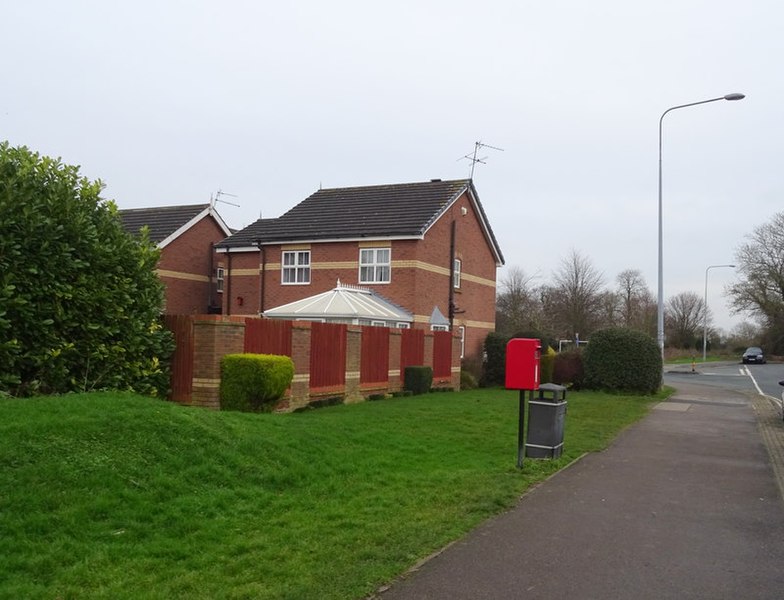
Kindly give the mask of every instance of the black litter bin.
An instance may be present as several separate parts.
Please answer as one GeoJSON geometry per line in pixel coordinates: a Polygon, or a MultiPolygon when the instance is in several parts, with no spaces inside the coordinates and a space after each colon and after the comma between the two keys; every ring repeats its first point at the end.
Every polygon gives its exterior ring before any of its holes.
{"type": "Polygon", "coordinates": [[[563,448],[564,422],[567,404],[566,399],[566,387],[550,383],[540,385],[538,397],[529,402],[529,409],[525,453],[528,458],[557,458],[561,456],[563,448]]]}

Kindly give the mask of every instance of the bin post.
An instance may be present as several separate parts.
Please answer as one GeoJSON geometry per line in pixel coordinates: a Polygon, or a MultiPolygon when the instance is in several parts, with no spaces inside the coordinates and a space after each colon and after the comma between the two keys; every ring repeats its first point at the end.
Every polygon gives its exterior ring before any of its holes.
{"type": "MultiPolygon", "coordinates": [[[[517,468],[522,469],[525,453],[525,443],[524,439],[525,431],[525,421],[526,403],[525,398],[526,390],[519,390],[519,411],[518,434],[517,468]]],[[[528,391],[529,397],[533,399],[533,391],[528,391]]]]}

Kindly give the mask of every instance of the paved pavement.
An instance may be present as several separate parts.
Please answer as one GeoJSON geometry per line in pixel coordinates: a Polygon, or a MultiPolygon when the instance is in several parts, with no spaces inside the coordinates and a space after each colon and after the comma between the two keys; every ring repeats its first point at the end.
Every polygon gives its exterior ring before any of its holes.
{"type": "Polygon", "coordinates": [[[645,419],[625,431],[607,451],[587,455],[523,496],[515,508],[485,523],[377,594],[377,600],[542,599],[778,599],[784,597],[784,425],[770,399],[694,383],[678,383],[678,392],[666,402],[658,404],[645,419]]]}

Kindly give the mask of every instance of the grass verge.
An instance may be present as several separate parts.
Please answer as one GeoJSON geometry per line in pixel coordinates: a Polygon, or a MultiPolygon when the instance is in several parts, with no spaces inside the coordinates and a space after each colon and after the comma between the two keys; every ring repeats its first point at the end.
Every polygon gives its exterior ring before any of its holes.
{"type": "Polygon", "coordinates": [[[486,518],[511,506],[522,492],[583,454],[604,448],[620,430],[641,417],[656,398],[570,392],[563,457],[554,461],[526,460],[523,471],[516,470],[517,392],[483,389],[340,406],[294,414],[245,414],[192,409],[127,394],[105,393],[0,401],[0,598],[212,598],[339,599],[363,597],[486,518]]]}

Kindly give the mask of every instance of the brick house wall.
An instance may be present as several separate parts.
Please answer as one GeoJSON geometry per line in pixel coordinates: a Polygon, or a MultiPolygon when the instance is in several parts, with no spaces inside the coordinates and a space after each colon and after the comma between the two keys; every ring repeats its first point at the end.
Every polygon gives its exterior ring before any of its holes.
{"type": "Polygon", "coordinates": [[[464,193],[429,229],[422,240],[352,241],[263,246],[263,251],[241,252],[219,255],[218,262],[231,269],[223,300],[223,313],[233,315],[257,315],[262,311],[333,289],[339,278],[342,284],[359,285],[371,289],[414,314],[414,326],[428,329],[433,308],[437,306],[444,316],[449,315],[450,253],[451,226],[454,219],[456,236],[455,255],[462,263],[460,288],[455,290],[454,301],[460,313],[455,315],[454,328],[465,327],[465,356],[480,354],[485,335],[494,329],[496,262],[468,195],[464,193]],[[365,284],[359,282],[359,251],[367,247],[391,247],[391,281],[387,284],[365,284]],[[281,253],[288,250],[311,250],[311,283],[306,285],[281,285],[281,253]],[[263,308],[260,302],[260,292],[263,285],[264,291],[263,308]],[[260,275],[262,262],[265,266],[263,281],[260,275]]]}
{"type": "Polygon", "coordinates": [[[206,216],[163,248],[157,269],[157,273],[165,286],[165,314],[206,314],[211,301],[217,302],[214,289],[214,280],[215,268],[218,261],[222,262],[222,256],[213,252],[213,244],[225,238],[224,232],[212,216],[206,216]]]}

